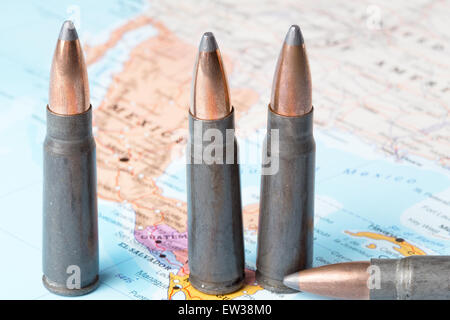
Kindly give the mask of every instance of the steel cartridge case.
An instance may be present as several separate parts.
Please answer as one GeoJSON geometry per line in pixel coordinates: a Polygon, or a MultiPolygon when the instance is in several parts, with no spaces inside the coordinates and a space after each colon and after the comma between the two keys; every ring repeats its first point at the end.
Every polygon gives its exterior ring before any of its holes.
{"type": "Polygon", "coordinates": [[[190,141],[188,145],[187,160],[187,192],[188,214],[188,260],[190,272],[189,279],[191,284],[197,289],[208,294],[226,294],[237,290],[242,287],[244,279],[244,249],[240,178],[237,145],[234,135],[234,110],[223,119],[215,120],[200,120],[189,114],[190,141]],[[211,139],[211,134],[221,135],[222,139],[211,139]],[[212,163],[208,156],[212,154],[218,161],[212,163]],[[211,154],[211,148],[216,149],[211,154]]]}
{"type": "Polygon", "coordinates": [[[264,174],[265,165],[263,165],[263,172],[261,180],[260,201],[260,211],[258,233],[257,264],[256,278],[259,284],[270,291],[282,293],[297,292],[283,284],[283,278],[289,274],[312,266],[313,250],[315,151],[315,142],[313,136],[313,109],[307,114],[300,116],[283,116],[273,112],[269,105],[267,134],[262,157],[269,160],[271,166],[278,162],[278,168],[273,168],[264,174]]]}
{"type": "Polygon", "coordinates": [[[96,160],[95,143],[92,133],[92,107],[80,114],[72,115],[60,115],[52,112],[47,108],[47,132],[44,144],[44,170],[43,177],[44,183],[43,206],[43,283],[48,290],[59,295],[76,296],[85,294],[93,290],[97,287],[99,279],[99,260],[98,237],[96,177],[96,160]]]}
{"type": "Polygon", "coordinates": [[[370,276],[368,283],[370,291],[370,300],[450,300],[450,256],[411,256],[400,259],[371,259],[370,276]]]}

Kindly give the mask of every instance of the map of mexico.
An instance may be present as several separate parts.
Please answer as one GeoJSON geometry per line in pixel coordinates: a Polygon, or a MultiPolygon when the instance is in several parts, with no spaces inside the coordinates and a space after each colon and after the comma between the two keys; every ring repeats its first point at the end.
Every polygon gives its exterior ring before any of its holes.
{"type": "MultiPolygon", "coordinates": [[[[129,299],[309,299],[318,297],[305,294],[277,295],[264,290],[254,282],[260,175],[260,162],[252,161],[254,153],[260,155],[273,72],[280,43],[288,26],[297,22],[305,32],[311,69],[315,112],[316,166],[314,266],[338,262],[385,257],[394,258],[416,254],[450,254],[450,123],[448,119],[450,90],[449,69],[450,33],[446,27],[447,2],[409,1],[406,9],[398,10],[406,3],[378,2],[379,20],[366,10],[373,3],[364,1],[358,3],[315,1],[288,1],[278,4],[249,2],[242,5],[184,2],[180,11],[173,2],[151,1],[79,3],[81,28],[77,27],[85,52],[91,88],[94,131],[97,148],[100,248],[100,288],[86,298],[129,299]],[[193,64],[200,35],[210,29],[221,39],[221,49],[230,84],[232,103],[236,108],[237,137],[240,144],[247,282],[244,288],[231,296],[211,297],[193,291],[188,282],[187,251],[185,153],[187,134],[187,115],[193,64]],[[218,16],[192,15],[193,11],[208,12],[213,6],[220,6],[218,16]],[[413,22],[419,18],[430,27],[420,26],[413,22]],[[372,18],[381,23],[368,28],[372,18]],[[97,19],[89,13],[93,11],[103,19],[97,19]]],[[[1,77],[2,119],[11,119],[0,126],[0,162],[5,183],[0,186],[0,202],[3,209],[0,240],[9,262],[1,265],[3,287],[1,298],[55,299],[40,284],[40,250],[42,145],[45,132],[45,112],[51,56],[58,27],[66,19],[70,0],[31,6],[23,13],[30,16],[38,32],[48,33],[47,45],[32,55],[21,50],[18,43],[0,49],[0,65],[12,78],[1,77]],[[12,287],[10,278],[20,282],[12,287]],[[20,219],[13,212],[24,213],[20,219]],[[25,284],[31,289],[23,292],[25,284]]],[[[24,38],[25,31],[10,18],[2,22],[13,37],[24,38]]],[[[9,3],[5,12],[16,10],[14,3],[9,3]]],[[[6,33],[2,30],[0,37],[6,40],[6,33]]]]}

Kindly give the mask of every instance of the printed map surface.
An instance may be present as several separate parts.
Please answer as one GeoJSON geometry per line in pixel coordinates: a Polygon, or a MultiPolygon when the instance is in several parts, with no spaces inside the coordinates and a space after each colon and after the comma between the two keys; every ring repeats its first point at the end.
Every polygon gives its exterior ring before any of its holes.
{"type": "Polygon", "coordinates": [[[27,1],[1,2],[0,30],[0,166],[2,181],[0,185],[0,299],[60,299],[46,290],[41,283],[42,159],[50,64],[61,24],[66,19],[74,19],[85,51],[94,110],[94,131],[97,145],[101,286],[83,299],[315,299],[319,297],[302,293],[279,295],[263,290],[254,280],[258,215],[261,152],[274,69],[284,36],[291,24],[298,24],[302,29],[311,65],[315,114],[316,165],[314,266],[377,257],[394,258],[412,255],[450,254],[450,31],[448,17],[450,2],[428,0],[402,1],[242,1],[238,2],[186,1],[54,1],[42,3],[27,1]],[[247,281],[243,290],[224,296],[208,296],[194,289],[188,282],[186,211],[186,186],[184,154],[187,134],[187,120],[192,70],[199,40],[204,31],[214,31],[223,56],[235,109],[241,162],[247,281]]]}

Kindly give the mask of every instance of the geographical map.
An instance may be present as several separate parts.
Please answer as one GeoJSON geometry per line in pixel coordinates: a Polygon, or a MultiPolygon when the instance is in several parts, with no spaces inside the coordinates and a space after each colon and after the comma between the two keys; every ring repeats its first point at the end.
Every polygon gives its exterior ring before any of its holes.
{"type": "Polygon", "coordinates": [[[0,25],[0,105],[0,166],[2,181],[0,185],[0,246],[2,253],[0,268],[0,299],[64,299],[48,292],[41,283],[42,161],[50,66],[60,27],[65,19],[74,19],[85,52],[94,112],[94,131],[97,147],[101,284],[97,290],[81,299],[320,299],[310,294],[275,294],[261,288],[254,280],[261,157],[274,68],[284,36],[291,24],[298,24],[303,32],[311,66],[315,114],[316,164],[314,266],[347,261],[450,253],[450,31],[448,19],[450,2],[428,0],[400,1],[239,1],[214,1],[74,0],[35,2],[22,0],[2,2],[0,25]],[[207,31],[214,32],[223,56],[231,91],[231,99],[236,112],[237,136],[240,147],[241,177],[245,236],[246,286],[234,294],[213,296],[196,291],[188,282],[185,149],[186,145],[191,77],[200,36],[207,31]]]}

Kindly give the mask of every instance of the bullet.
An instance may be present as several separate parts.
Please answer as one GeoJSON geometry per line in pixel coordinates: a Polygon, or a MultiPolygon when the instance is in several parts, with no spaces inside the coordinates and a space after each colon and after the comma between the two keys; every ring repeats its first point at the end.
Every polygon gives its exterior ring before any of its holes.
{"type": "Polygon", "coordinates": [[[266,140],[262,156],[268,163],[263,164],[263,171],[261,180],[256,279],[261,286],[270,291],[281,293],[289,293],[296,292],[283,284],[283,277],[296,271],[310,267],[312,263],[313,247],[314,186],[315,164],[315,142],[313,136],[313,111],[311,93],[311,76],[302,34],[298,26],[292,25],[286,36],[278,60],[273,82],[271,101],[268,108],[268,120],[266,140]],[[273,170],[275,162],[278,162],[278,170],[273,170]],[[269,163],[273,168],[266,172],[269,163]]]}
{"type": "Polygon", "coordinates": [[[43,204],[43,283],[48,290],[56,294],[67,296],[77,296],[89,293],[97,287],[99,282],[99,264],[96,177],[96,162],[95,143],[92,133],[92,108],[89,101],[89,89],[87,71],[82,50],[75,27],[71,21],[66,21],[62,27],[54,54],[50,76],[49,103],[47,107],[47,131],[44,145],[43,204]]]}
{"type": "Polygon", "coordinates": [[[244,279],[244,252],[241,195],[237,145],[234,133],[234,110],[230,103],[229,89],[220,52],[213,34],[209,32],[204,34],[201,40],[193,75],[189,119],[189,127],[190,137],[187,150],[187,192],[188,214],[188,260],[190,272],[189,281],[199,291],[209,294],[226,294],[237,290],[242,287],[244,279]]]}
{"type": "Polygon", "coordinates": [[[411,256],[400,259],[373,259],[366,261],[341,263],[323,266],[288,275],[284,280],[285,285],[297,290],[324,296],[343,299],[380,300],[446,300],[450,299],[450,256],[411,256]]]}

